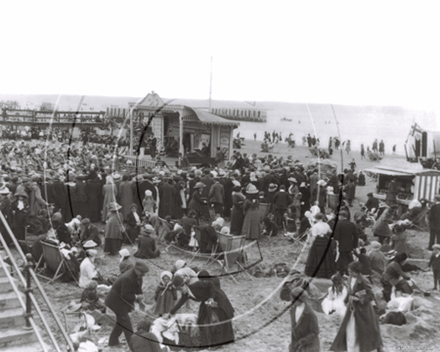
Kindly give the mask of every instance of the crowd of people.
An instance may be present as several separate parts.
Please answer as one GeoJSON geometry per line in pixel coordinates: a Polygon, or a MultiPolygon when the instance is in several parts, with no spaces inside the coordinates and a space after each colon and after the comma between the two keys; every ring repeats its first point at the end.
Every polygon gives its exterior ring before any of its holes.
{"type": "MultiPolygon", "coordinates": [[[[37,236],[30,250],[35,259],[39,260],[42,252],[40,241],[56,241],[69,257],[70,274],[84,290],[93,291],[97,283],[112,286],[104,304],[115,313],[117,323],[109,339],[110,346],[119,344],[119,336],[124,332],[131,349],[141,348],[142,344],[133,333],[129,315],[136,301],[142,301],[142,278],[148,271],[146,261],[161,256],[157,244],[158,239],[186,249],[204,245],[195,233],[203,227],[215,243],[217,233],[245,236],[249,240],[284,235],[288,241],[307,241],[309,252],[304,271],[306,276],[333,279],[337,274],[341,278],[349,307],[331,350],[373,350],[382,347],[378,322],[378,304],[372,290],[380,286],[385,301],[390,301],[394,291],[410,294],[419,289],[408,273],[415,268],[405,262],[410,254],[406,243],[405,226],[419,204],[413,204],[405,218],[396,220],[393,200],[381,203],[370,194],[367,202],[358,211],[353,211],[356,187],[365,185],[365,175],[357,174],[355,160],[340,175],[333,169],[324,173],[318,168],[309,168],[297,160],[269,155],[264,157],[250,156],[235,152],[225,168],[208,167],[171,171],[167,168],[146,168],[140,173],[133,170],[129,160],[114,154],[118,150],[98,145],[74,145],[3,141],[2,146],[2,169],[0,193],[0,207],[16,238],[23,241],[30,235],[37,236]],[[97,246],[111,256],[120,256],[120,274],[103,278],[94,262],[97,246]],[[137,244],[138,249],[132,258],[122,247],[122,243],[137,244]],[[371,333],[376,339],[366,339],[355,332],[360,327],[371,333]],[[332,195],[342,201],[341,206],[329,206],[328,199],[332,195]],[[364,230],[372,225],[375,242],[367,237],[364,230]],[[163,236],[158,234],[158,223],[167,225],[163,236]],[[268,208],[263,217],[259,214],[262,203],[268,208]],[[103,225],[103,239],[99,229],[103,225]]],[[[201,332],[203,346],[226,343],[235,340],[231,320],[234,310],[218,279],[211,277],[208,272],[190,269],[184,261],[177,261],[171,271],[162,273],[160,286],[156,292],[156,315],[172,316],[189,298],[200,303],[197,323],[206,326],[201,332]],[[209,327],[215,320],[223,323],[209,327]],[[181,298],[177,300],[177,290],[181,298]]],[[[292,291],[292,350],[319,350],[317,319],[307,303],[307,291],[292,291]]],[[[435,286],[440,279],[439,259],[440,247],[440,228],[435,219],[440,218],[438,207],[435,203],[430,210],[432,240],[428,246],[435,251],[429,264],[433,269],[435,286]]],[[[152,323],[143,321],[138,330],[148,330],[152,323]]]]}

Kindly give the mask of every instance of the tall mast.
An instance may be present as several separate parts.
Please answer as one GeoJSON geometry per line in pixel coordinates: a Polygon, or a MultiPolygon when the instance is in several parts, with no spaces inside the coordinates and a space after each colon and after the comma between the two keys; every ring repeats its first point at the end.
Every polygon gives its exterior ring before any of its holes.
{"type": "Polygon", "coordinates": [[[211,112],[212,111],[211,106],[211,102],[212,86],[212,55],[211,57],[211,61],[210,78],[210,83],[209,100],[209,112],[211,112]]]}

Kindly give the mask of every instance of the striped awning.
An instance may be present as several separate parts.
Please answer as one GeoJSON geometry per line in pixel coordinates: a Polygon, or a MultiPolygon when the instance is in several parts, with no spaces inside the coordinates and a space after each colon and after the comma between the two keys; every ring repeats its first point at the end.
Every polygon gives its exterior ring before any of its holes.
{"type": "Polygon", "coordinates": [[[436,175],[420,175],[415,179],[414,192],[414,198],[419,200],[424,198],[430,201],[435,201],[435,195],[439,195],[440,179],[440,175],[438,174],[436,175]]]}

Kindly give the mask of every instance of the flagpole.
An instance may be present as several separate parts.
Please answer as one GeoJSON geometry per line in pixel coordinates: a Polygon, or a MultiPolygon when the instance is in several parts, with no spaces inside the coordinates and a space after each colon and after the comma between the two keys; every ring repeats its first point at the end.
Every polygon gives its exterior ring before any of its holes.
{"type": "Polygon", "coordinates": [[[211,55],[211,59],[210,76],[210,83],[209,100],[209,112],[213,111],[211,109],[211,103],[212,87],[212,57],[211,55]]]}

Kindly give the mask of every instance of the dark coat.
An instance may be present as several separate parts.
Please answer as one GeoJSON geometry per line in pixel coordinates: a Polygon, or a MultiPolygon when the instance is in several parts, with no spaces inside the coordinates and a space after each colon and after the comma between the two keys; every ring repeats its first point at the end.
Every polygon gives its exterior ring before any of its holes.
{"type": "Polygon", "coordinates": [[[101,219],[99,215],[101,210],[101,208],[102,186],[98,178],[87,182],[86,187],[86,192],[88,199],[88,216],[91,222],[97,222],[101,219]]]}
{"type": "Polygon", "coordinates": [[[134,352],[162,352],[166,350],[166,348],[161,348],[158,340],[155,334],[151,332],[146,332],[142,330],[132,335],[131,340],[131,344],[134,352]]]}
{"type": "Polygon", "coordinates": [[[431,256],[430,261],[429,259],[428,267],[432,267],[432,270],[435,271],[440,271],[440,256],[436,257],[435,253],[434,252],[431,256]]]}
{"type": "Polygon", "coordinates": [[[298,322],[296,322],[295,315],[297,308],[293,306],[290,310],[291,322],[291,343],[289,346],[289,352],[319,352],[320,350],[319,329],[318,320],[315,313],[309,305],[305,302],[304,310],[298,322]]]}
{"type": "Polygon", "coordinates": [[[63,182],[59,180],[55,180],[53,183],[52,188],[56,196],[54,200],[55,206],[55,210],[58,211],[61,207],[62,211],[61,212],[63,216],[64,219],[65,215],[66,201],[67,198],[65,186],[63,182]]]}
{"type": "Polygon", "coordinates": [[[334,238],[339,244],[339,252],[350,252],[358,246],[358,237],[357,230],[355,224],[345,219],[340,219],[337,223],[334,230],[334,238]]]}
{"type": "Polygon", "coordinates": [[[201,177],[201,182],[205,184],[207,186],[203,188],[202,196],[206,198],[210,197],[209,196],[209,192],[212,186],[215,182],[213,178],[208,175],[207,175],[202,178],[201,177]]]}
{"type": "Polygon", "coordinates": [[[440,230],[440,203],[436,203],[438,204],[433,205],[430,210],[428,214],[429,226],[431,230],[440,230]]]}
{"type": "Polygon", "coordinates": [[[116,280],[111,289],[105,301],[106,306],[112,310],[116,315],[121,315],[126,314],[130,312],[134,309],[134,304],[136,299],[136,295],[142,294],[142,278],[138,278],[135,272],[134,268],[123,274],[116,280]]]}
{"type": "Polygon", "coordinates": [[[225,193],[223,185],[219,183],[214,183],[211,188],[209,192],[209,199],[210,203],[223,204],[224,204],[224,199],[225,193]]]}
{"type": "Polygon", "coordinates": [[[102,242],[100,237],[98,228],[95,225],[91,224],[81,233],[80,238],[82,243],[84,243],[87,241],[91,240],[95,242],[98,246],[100,246],[102,242]]]}
{"type": "Polygon", "coordinates": [[[173,212],[173,206],[177,192],[173,185],[172,185],[168,183],[164,183],[159,189],[159,198],[160,196],[159,204],[159,216],[164,219],[167,215],[171,216],[173,212]]]}
{"type": "Polygon", "coordinates": [[[347,351],[346,334],[347,325],[353,308],[356,323],[356,327],[360,348],[360,352],[369,352],[377,349],[382,346],[382,342],[378,319],[374,312],[371,302],[374,298],[374,295],[371,284],[362,275],[358,275],[353,289],[352,291],[350,285],[348,286],[348,294],[344,302],[348,303],[351,296],[365,292],[364,298],[359,301],[354,301],[351,310],[349,305],[335,340],[330,348],[331,351],[347,351]]]}
{"type": "Polygon", "coordinates": [[[154,239],[148,235],[143,235],[140,240],[139,245],[138,251],[134,254],[134,258],[135,257],[143,259],[149,259],[156,258],[160,255],[160,251],[156,250],[156,244],[154,239]]]}
{"type": "Polygon", "coordinates": [[[273,199],[273,203],[274,209],[287,209],[290,201],[290,198],[287,192],[283,191],[280,191],[276,193],[273,199]]]}

